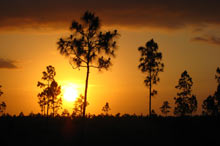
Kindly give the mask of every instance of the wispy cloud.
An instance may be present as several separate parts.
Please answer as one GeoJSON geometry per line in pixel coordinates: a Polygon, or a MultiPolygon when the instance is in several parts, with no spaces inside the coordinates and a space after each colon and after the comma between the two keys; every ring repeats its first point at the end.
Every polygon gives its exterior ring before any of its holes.
{"type": "Polygon", "coordinates": [[[192,38],[191,41],[202,42],[203,42],[216,45],[220,45],[220,37],[213,36],[207,35],[206,36],[202,36],[201,38],[201,36],[192,38]]]}
{"type": "MultiPolygon", "coordinates": [[[[205,29],[201,27],[200,27],[198,28],[193,29],[192,33],[193,32],[194,33],[198,33],[203,31],[205,29]]],[[[204,26],[203,25],[203,27],[204,27],[204,26]]]]}
{"type": "Polygon", "coordinates": [[[8,59],[4,59],[0,58],[0,69],[15,69],[18,67],[15,65],[16,61],[8,59]]]}
{"type": "Polygon", "coordinates": [[[81,0],[79,1],[71,0],[2,0],[0,2],[0,29],[34,28],[38,28],[47,27],[55,29],[64,27],[68,26],[72,20],[80,17],[84,11],[89,10],[94,11],[102,20],[103,24],[108,25],[116,25],[128,27],[153,27],[169,29],[176,29],[183,28],[186,26],[198,26],[206,24],[211,24],[220,25],[220,8],[219,10],[220,0],[154,0],[129,0],[123,1],[113,0],[109,1],[99,0],[81,0]]]}

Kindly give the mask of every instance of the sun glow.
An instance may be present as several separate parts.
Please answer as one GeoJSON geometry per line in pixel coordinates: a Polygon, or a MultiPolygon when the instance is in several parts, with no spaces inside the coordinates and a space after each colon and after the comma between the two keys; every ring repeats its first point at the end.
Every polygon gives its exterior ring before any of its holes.
{"type": "Polygon", "coordinates": [[[78,96],[78,92],[76,86],[75,86],[71,84],[67,85],[66,85],[62,87],[63,92],[63,96],[64,100],[69,101],[67,102],[71,102],[75,101],[78,96]]]}

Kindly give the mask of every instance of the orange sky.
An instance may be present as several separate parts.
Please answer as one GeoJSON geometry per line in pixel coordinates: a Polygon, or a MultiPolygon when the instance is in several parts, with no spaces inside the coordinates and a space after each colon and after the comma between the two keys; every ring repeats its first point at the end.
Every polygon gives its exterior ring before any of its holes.
{"type": "MultiPolygon", "coordinates": [[[[164,100],[168,100],[173,107],[174,102],[173,98],[176,94],[175,86],[183,71],[187,70],[194,82],[193,89],[193,94],[196,94],[199,104],[198,114],[201,110],[201,103],[209,94],[213,94],[216,89],[217,84],[214,78],[216,69],[220,64],[220,44],[218,19],[215,15],[212,19],[206,19],[208,14],[204,15],[204,22],[200,17],[195,20],[188,18],[189,13],[194,14],[190,17],[196,17],[197,12],[193,12],[190,8],[184,9],[178,13],[183,15],[183,22],[171,12],[167,11],[165,6],[162,2],[161,7],[157,7],[165,13],[160,15],[167,16],[167,21],[159,20],[159,13],[153,15],[158,17],[150,19],[148,13],[153,13],[154,9],[140,14],[131,13],[143,18],[147,17],[150,21],[148,26],[148,21],[142,21],[138,18],[134,19],[138,23],[131,23],[132,18],[128,18],[130,23],[126,26],[128,20],[121,16],[132,12],[124,11],[119,16],[115,14],[110,6],[106,11],[97,8],[97,13],[103,24],[108,25],[103,29],[118,29],[121,36],[118,40],[118,44],[119,48],[116,53],[117,57],[113,61],[113,65],[109,71],[99,72],[93,68],[89,79],[88,100],[90,104],[87,109],[87,113],[96,114],[101,113],[102,108],[106,102],[109,102],[111,109],[110,113],[114,114],[118,113],[141,114],[146,114],[148,109],[148,89],[143,85],[144,75],[137,67],[140,55],[137,48],[143,45],[152,38],[158,43],[159,49],[163,54],[163,60],[165,65],[164,72],[159,74],[161,80],[155,88],[158,90],[158,94],[152,100],[152,107],[159,114],[159,108],[164,100]],[[172,18],[176,18],[178,25],[174,23],[172,18]],[[116,15],[110,17],[109,12],[116,15]],[[202,23],[206,25],[198,25],[202,23]],[[104,11],[104,14],[99,12],[104,11]]],[[[4,68],[0,66],[0,84],[4,93],[0,100],[4,100],[8,106],[6,112],[13,114],[19,114],[21,111],[28,115],[30,112],[39,113],[40,109],[37,103],[37,94],[40,90],[36,86],[42,75],[47,65],[51,65],[55,67],[57,74],[55,78],[62,85],[69,83],[78,85],[78,92],[83,94],[86,74],[85,69],[77,70],[73,70],[68,62],[68,59],[59,54],[56,43],[60,37],[67,35],[69,26],[72,20],[78,18],[82,13],[72,14],[63,21],[59,21],[57,28],[54,25],[55,18],[48,19],[49,22],[43,20],[33,9],[33,14],[22,13],[18,6],[19,18],[5,10],[4,16],[1,12],[0,18],[3,22],[0,26],[0,61],[5,60],[17,66],[17,68],[4,68]],[[29,20],[30,23],[20,23],[24,18],[29,20]],[[10,22],[17,22],[18,26],[12,26],[10,22]]],[[[72,103],[65,103],[63,107],[71,110],[72,103]]],[[[204,6],[198,4],[198,12],[204,6]]],[[[52,16],[48,12],[44,12],[47,17],[52,16]]],[[[211,4],[206,7],[209,9],[214,8],[211,4]]],[[[219,17],[219,10],[215,13],[219,17]]],[[[137,9],[139,5],[130,10],[137,9]]],[[[178,12],[174,7],[172,11],[178,12]]],[[[27,13],[32,10],[26,9],[27,13]]],[[[120,9],[114,8],[118,11],[120,9]]]]}

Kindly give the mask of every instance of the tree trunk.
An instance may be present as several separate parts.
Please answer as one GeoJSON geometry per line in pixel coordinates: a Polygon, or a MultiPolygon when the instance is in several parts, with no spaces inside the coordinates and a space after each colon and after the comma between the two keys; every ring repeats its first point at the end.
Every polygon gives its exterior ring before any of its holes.
{"type": "Polygon", "coordinates": [[[151,118],[151,85],[152,87],[151,83],[151,79],[152,81],[151,76],[151,70],[150,72],[150,81],[149,94],[149,115],[151,118]]]}
{"type": "MultiPolygon", "coordinates": [[[[48,90],[47,93],[47,116],[48,118],[49,110],[49,103],[50,95],[48,90]]],[[[50,89],[50,83],[48,79],[48,89],[50,89]]]]}
{"type": "Polygon", "coordinates": [[[54,116],[55,109],[54,104],[54,95],[53,97],[53,118],[54,116]]]}
{"type": "Polygon", "coordinates": [[[45,105],[43,105],[43,116],[45,116],[45,105]]]}
{"type": "Polygon", "coordinates": [[[83,110],[83,118],[85,118],[86,109],[87,101],[87,95],[88,85],[89,73],[89,69],[90,69],[88,65],[87,67],[87,73],[86,78],[85,91],[84,103],[83,110]]]}
{"type": "Polygon", "coordinates": [[[47,116],[48,118],[49,108],[49,102],[47,105],[47,116]]]}

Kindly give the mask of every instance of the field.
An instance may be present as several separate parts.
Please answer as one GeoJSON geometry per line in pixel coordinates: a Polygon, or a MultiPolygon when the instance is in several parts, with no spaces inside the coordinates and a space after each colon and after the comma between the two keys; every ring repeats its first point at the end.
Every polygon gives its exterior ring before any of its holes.
{"type": "Polygon", "coordinates": [[[85,124],[82,124],[84,120],[81,118],[75,118],[73,119],[65,117],[48,118],[39,116],[14,117],[8,116],[0,118],[1,143],[4,145],[90,145],[88,144],[97,145],[114,145],[118,144],[125,145],[145,145],[154,144],[189,145],[193,144],[198,145],[202,144],[213,145],[219,144],[220,121],[220,117],[166,117],[168,118],[160,117],[155,117],[151,118],[147,117],[125,115],[120,117],[110,116],[94,116],[86,119],[85,124]]]}

